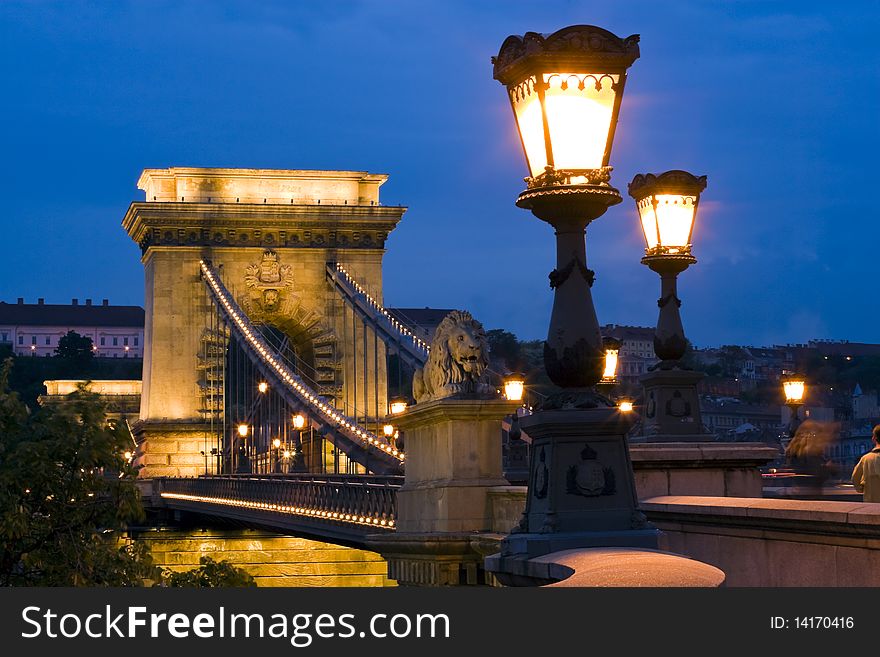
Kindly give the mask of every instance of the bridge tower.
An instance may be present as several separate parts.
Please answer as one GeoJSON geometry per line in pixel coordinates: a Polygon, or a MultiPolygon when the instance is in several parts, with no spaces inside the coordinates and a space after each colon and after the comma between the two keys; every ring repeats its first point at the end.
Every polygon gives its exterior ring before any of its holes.
{"type": "Polygon", "coordinates": [[[218,332],[209,325],[210,303],[200,276],[200,260],[211,261],[249,318],[282,333],[315,378],[318,392],[341,409],[359,409],[364,418],[376,421],[387,412],[386,349],[381,340],[361,338],[366,329],[346,307],[327,281],[327,262],[344,263],[349,274],[376,299],[382,299],[382,260],[388,235],[395,227],[407,208],[381,206],[378,192],[388,175],[367,172],[197,168],[144,169],[138,183],[147,200],[130,204],[122,226],[141,249],[145,275],[145,341],[142,398],[139,418],[133,428],[138,444],[138,462],[143,465],[142,476],[193,476],[207,471],[209,416],[218,410],[209,403],[216,385],[202,363],[207,349],[217,345],[218,332]]]}

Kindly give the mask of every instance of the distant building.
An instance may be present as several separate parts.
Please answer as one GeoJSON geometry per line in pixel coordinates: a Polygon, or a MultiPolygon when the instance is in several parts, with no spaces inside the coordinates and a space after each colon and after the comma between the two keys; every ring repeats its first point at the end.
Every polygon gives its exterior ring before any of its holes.
{"type": "Polygon", "coordinates": [[[439,309],[424,307],[426,308],[388,308],[389,313],[408,328],[419,338],[430,343],[437,327],[442,321],[454,309],[439,309]]]}
{"type": "Polygon", "coordinates": [[[144,339],[144,309],[138,306],[112,306],[105,298],[100,305],[93,305],[90,298],[82,304],[75,298],[70,305],[46,304],[41,297],[36,304],[26,304],[20,297],[15,304],[0,302],[0,344],[9,345],[17,356],[52,357],[61,337],[71,331],[92,339],[96,356],[116,358],[142,358],[144,339]]]}
{"type": "Polygon", "coordinates": [[[776,441],[783,428],[778,405],[761,405],[744,403],[734,398],[715,398],[703,397],[701,401],[701,413],[703,421],[707,428],[721,440],[760,440],[771,443],[776,441]]]}
{"type": "Polygon", "coordinates": [[[96,380],[88,382],[83,380],[47,380],[43,382],[47,390],[47,394],[38,396],[39,404],[46,406],[62,406],[70,403],[69,395],[77,391],[79,386],[87,384],[87,390],[97,395],[100,401],[106,404],[108,417],[112,419],[123,419],[131,423],[137,420],[139,415],[142,386],[142,380],[96,380]]]}

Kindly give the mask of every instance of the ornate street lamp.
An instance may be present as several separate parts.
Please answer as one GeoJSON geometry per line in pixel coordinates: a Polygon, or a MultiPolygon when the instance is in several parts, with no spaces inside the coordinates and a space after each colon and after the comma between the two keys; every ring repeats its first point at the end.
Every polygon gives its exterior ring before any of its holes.
{"type": "Polygon", "coordinates": [[[696,260],[691,253],[692,236],[700,194],[706,187],[706,176],[698,177],[682,170],[672,170],[661,174],[638,174],[628,186],[629,193],[636,202],[642,229],[646,242],[646,250],[641,262],[661,276],[661,297],[658,302],[660,313],[654,339],[655,354],[661,359],[663,369],[675,368],[685,353],[687,344],[679,312],[680,301],[677,295],[677,276],[696,260]]]}
{"type": "Polygon", "coordinates": [[[661,276],[661,296],[658,303],[660,310],[654,337],[654,350],[661,362],[640,378],[645,390],[642,421],[643,439],[650,442],[705,442],[713,439],[703,428],[696,384],[705,375],[685,368],[680,363],[688,347],[679,312],[680,301],[677,294],[677,276],[697,260],[692,255],[692,236],[700,194],[706,188],[706,176],[695,176],[680,169],[658,174],[637,174],[628,187],[629,195],[635,200],[646,247],[641,262],[661,276]]]}
{"type": "Polygon", "coordinates": [[[640,514],[626,438],[633,421],[593,389],[605,372],[606,353],[591,295],[594,274],[586,265],[585,227],[623,199],[610,184],[610,155],[628,69],[639,56],[638,35],[621,38],[599,27],[579,25],[564,28],[548,36],[533,32],[506,38],[494,62],[494,77],[506,87],[530,174],[515,204],[554,226],[556,238],[556,268],[549,276],[554,298],[547,340],[544,344],[544,364],[551,381],[564,390],[547,398],[533,414],[519,418],[522,429],[532,438],[526,508],[519,526],[503,542],[500,554],[485,559],[486,567],[505,584],[516,583],[524,560],[559,550],[591,546],[657,547],[657,533],[640,514]]]}
{"type": "Polygon", "coordinates": [[[507,37],[494,61],[494,77],[506,86],[530,174],[516,204],[555,227],[558,263],[549,280],[555,294],[547,341],[544,346],[544,363],[551,381],[562,388],[588,390],[601,379],[604,362],[602,340],[591,295],[594,273],[587,268],[584,237],[586,226],[622,200],[618,191],[609,185],[611,168],[608,164],[628,69],[639,56],[638,35],[622,39],[604,29],[591,26],[569,26],[547,36],[533,32],[507,37]]]}

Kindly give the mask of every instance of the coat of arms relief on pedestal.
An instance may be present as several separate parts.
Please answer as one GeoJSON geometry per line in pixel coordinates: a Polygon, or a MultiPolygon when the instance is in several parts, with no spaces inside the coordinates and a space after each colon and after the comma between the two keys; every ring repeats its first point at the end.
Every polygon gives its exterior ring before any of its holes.
{"type": "Polygon", "coordinates": [[[292,291],[294,282],[291,265],[281,265],[277,253],[272,250],[266,250],[263,254],[261,261],[247,266],[245,272],[244,281],[248,291],[243,300],[244,309],[252,319],[256,319],[255,314],[271,314],[280,313],[293,302],[298,301],[298,297],[292,291]]]}

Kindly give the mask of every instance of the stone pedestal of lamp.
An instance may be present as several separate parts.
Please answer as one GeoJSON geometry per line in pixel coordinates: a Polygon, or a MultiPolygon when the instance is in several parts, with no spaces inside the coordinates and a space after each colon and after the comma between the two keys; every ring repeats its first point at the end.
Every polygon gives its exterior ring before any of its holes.
{"type": "Polygon", "coordinates": [[[428,586],[475,585],[486,583],[482,562],[481,541],[491,539],[492,519],[489,496],[491,491],[509,486],[502,473],[501,421],[518,407],[520,403],[497,399],[446,398],[416,404],[395,418],[406,439],[405,483],[397,494],[396,533],[372,537],[369,544],[388,561],[388,575],[402,585],[428,586]]]}

